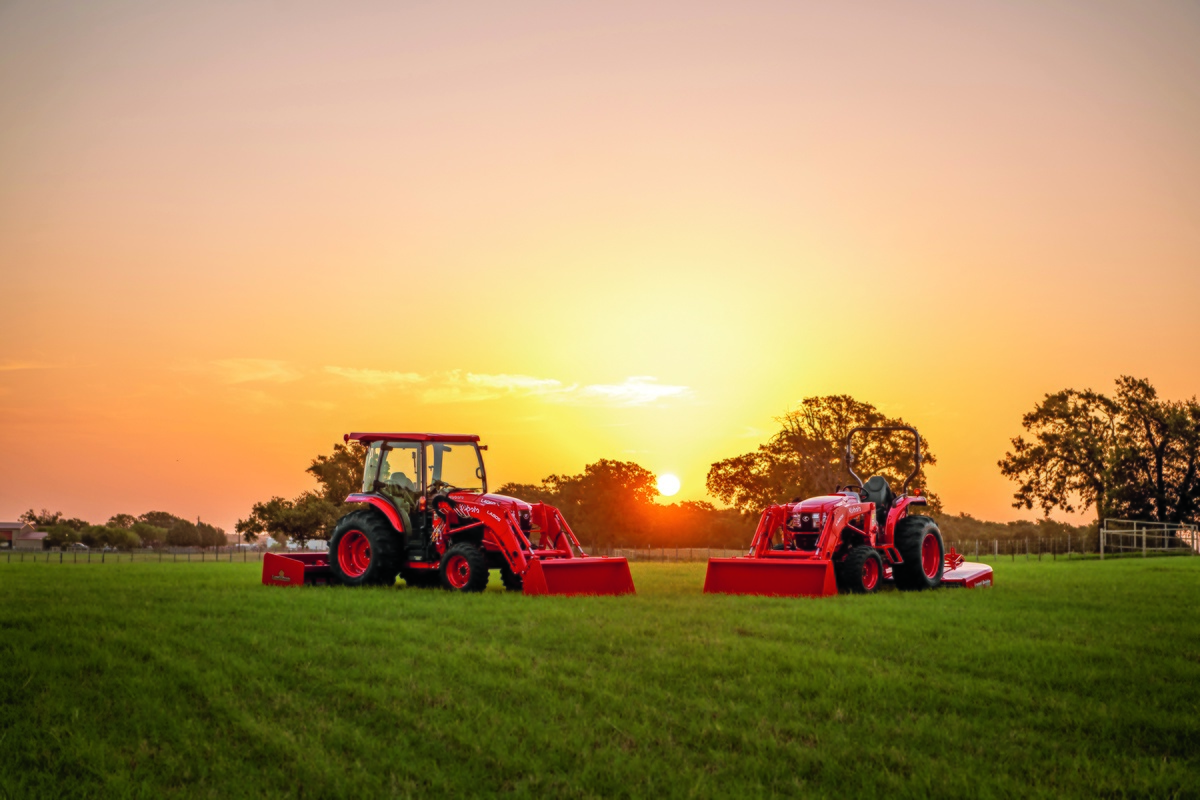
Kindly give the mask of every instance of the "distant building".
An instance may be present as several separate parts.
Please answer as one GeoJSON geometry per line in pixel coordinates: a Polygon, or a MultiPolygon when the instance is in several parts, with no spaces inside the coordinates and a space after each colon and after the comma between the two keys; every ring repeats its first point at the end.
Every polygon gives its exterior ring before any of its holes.
{"type": "Polygon", "coordinates": [[[44,550],[44,541],[49,534],[35,530],[33,526],[23,522],[0,522],[0,547],[27,550],[44,550]]]}

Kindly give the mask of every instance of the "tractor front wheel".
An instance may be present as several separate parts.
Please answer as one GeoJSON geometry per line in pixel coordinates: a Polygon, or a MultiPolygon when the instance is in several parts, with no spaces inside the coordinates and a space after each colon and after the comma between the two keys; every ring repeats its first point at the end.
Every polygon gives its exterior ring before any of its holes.
{"type": "Polygon", "coordinates": [[[485,590],[488,582],[489,574],[486,556],[480,548],[470,543],[460,543],[449,548],[443,556],[439,569],[441,584],[446,590],[464,592],[481,592],[485,590]]]}
{"type": "Polygon", "coordinates": [[[500,574],[502,582],[506,590],[510,591],[521,592],[523,589],[523,577],[515,573],[509,565],[505,561],[500,568],[500,574]]]}
{"type": "Polygon", "coordinates": [[[379,514],[371,510],[360,510],[347,515],[339,520],[329,541],[329,563],[335,582],[349,586],[392,585],[399,569],[400,534],[394,530],[389,522],[379,514]]]}
{"type": "Polygon", "coordinates": [[[863,545],[853,548],[841,565],[840,586],[845,593],[864,594],[875,592],[881,583],[883,574],[883,563],[881,557],[873,547],[863,545]]]}
{"type": "Polygon", "coordinates": [[[941,584],[944,567],[944,544],[937,525],[933,519],[923,516],[909,516],[896,523],[894,542],[904,561],[894,566],[893,571],[897,588],[910,591],[936,588],[941,584]]]}

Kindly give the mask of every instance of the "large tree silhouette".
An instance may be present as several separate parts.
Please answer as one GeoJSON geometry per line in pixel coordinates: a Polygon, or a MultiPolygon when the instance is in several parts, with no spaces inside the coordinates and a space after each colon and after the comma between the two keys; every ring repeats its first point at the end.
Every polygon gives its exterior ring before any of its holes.
{"type": "MultiPolygon", "coordinates": [[[[706,482],[709,493],[746,514],[756,514],[771,504],[828,493],[853,480],[846,470],[844,451],[847,433],[858,426],[890,427],[908,425],[902,418],[889,417],[871,405],[846,395],[807,398],[795,409],[778,418],[781,430],[754,451],[712,464],[706,482]]],[[[886,478],[896,492],[913,468],[913,439],[906,431],[856,436],[854,444],[855,470],[862,478],[877,474],[886,478]]],[[[930,451],[926,438],[922,437],[921,447],[923,464],[935,464],[936,456],[930,451]]],[[[919,472],[909,489],[925,488],[924,474],[919,472]]],[[[936,496],[930,500],[936,507],[936,496]]]]}
{"type": "Polygon", "coordinates": [[[1117,390],[1113,398],[1091,390],[1066,389],[1049,395],[1021,420],[1030,436],[1013,438],[1012,448],[999,463],[1003,475],[1019,483],[1013,500],[1015,508],[1040,508],[1046,515],[1056,508],[1070,513],[1095,508],[1098,519],[1118,517],[1178,523],[1197,522],[1200,497],[1197,469],[1200,465],[1200,406],[1194,398],[1187,401],[1163,401],[1148,380],[1122,376],[1116,382],[1117,390]]]}

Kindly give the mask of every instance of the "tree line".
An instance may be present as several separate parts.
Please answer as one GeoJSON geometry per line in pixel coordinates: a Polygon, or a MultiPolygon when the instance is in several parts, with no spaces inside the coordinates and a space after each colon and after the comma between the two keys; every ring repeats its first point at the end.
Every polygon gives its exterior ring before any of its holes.
{"type": "Polygon", "coordinates": [[[110,547],[121,550],[130,550],[139,548],[180,547],[221,547],[227,544],[226,534],[222,528],[197,520],[196,522],[162,511],[150,511],[139,516],[123,513],[114,515],[103,525],[91,523],[79,518],[65,518],[62,512],[43,509],[39,513],[30,508],[18,519],[48,534],[45,540],[46,547],[66,547],[78,542],[89,547],[110,547]]]}
{"type": "MultiPolygon", "coordinates": [[[[1085,537],[1096,533],[1097,525],[1077,526],[1050,520],[1051,511],[1074,513],[1094,508],[1099,519],[1116,516],[1167,522],[1197,522],[1200,494],[1196,473],[1200,458],[1200,406],[1195,401],[1162,401],[1148,381],[1121,376],[1114,397],[1091,391],[1064,390],[1048,396],[1021,420],[1029,436],[1012,439],[1013,450],[999,462],[1001,473],[1019,483],[1013,499],[1015,508],[1039,508],[1046,518],[1035,522],[989,523],[964,514],[944,515],[940,496],[929,487],[924,467],[938,462],[927,438],[921,438],[922,465],[909,489],[922,491],[947,540],[1085,537]]],[[[752,451],[713,462],[706,476],[706,491],[722,505],[701,501],[657,503],[656,475],[635,462],[601,459],[573,475],[552,474],[535,483],[505,483],[498,493],[557,506],[585,546],[600,548],[685,547],[741,548],[749,542],[759,514],[768,505],[830,493],[849,483],[844,447],[848,432],[857,427],[907,427],[910,423],[845,394],[807,398],[777,419],[778,430],[752,451]]],[[[332,453],[317,456],[306,469],[318,486],[291,499],[276,497],[254,505],[249,516],[237,523],[237,531],[249,542],[267,534],[280,541],[324,538],[339,518],[354,508],[343,500],[359,488],[366,448],[356,442],[335,445],[332,453]]],[[[853,469],[861,476],[882,475],[896,492],[914,467],[912,437],[906,431],[855,438],[853,469]]]]}

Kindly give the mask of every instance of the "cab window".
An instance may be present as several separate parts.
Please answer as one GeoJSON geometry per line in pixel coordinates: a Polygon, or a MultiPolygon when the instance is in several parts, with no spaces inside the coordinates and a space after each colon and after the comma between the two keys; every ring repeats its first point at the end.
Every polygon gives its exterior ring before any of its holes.
{"type": "Polygon", "coordinates": [[[419,457],[420,453],[420,445],[413,443],[389,442],[382,446],[382,455],[378,478],[375,484],[375,490],[394,498],[400,506],[410,511],[415,508],[420,491],[419,479],[420,473],[419,457]]]}
{"type": "Polygon", "coordinates": [[[485,474],[479,452],[472,443],[439,443],[428,443],[426,453],[426,484],[430,494],[458,491],[464,491],[479,494],[486,493],[485,474]]]}

